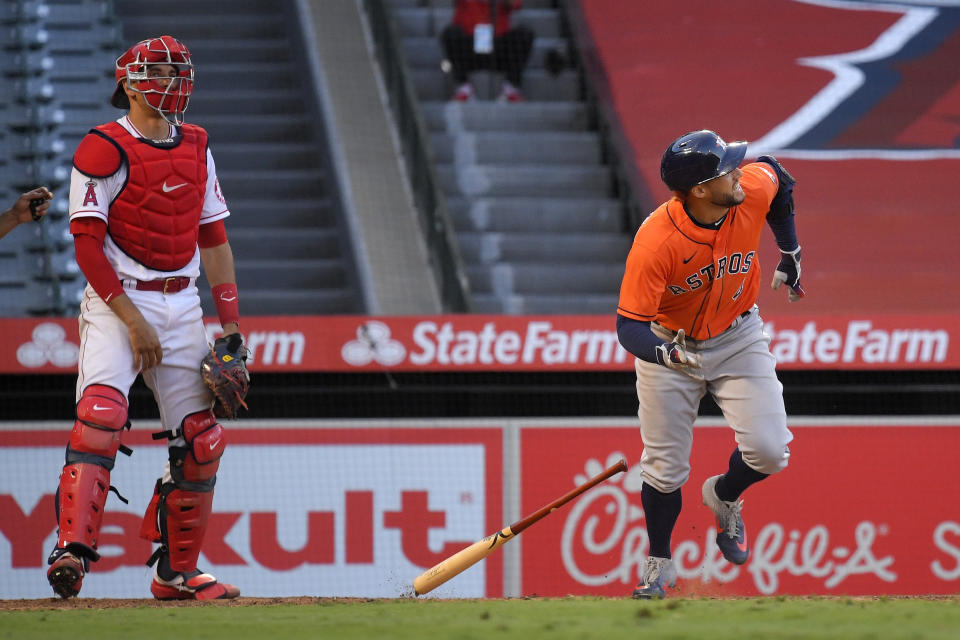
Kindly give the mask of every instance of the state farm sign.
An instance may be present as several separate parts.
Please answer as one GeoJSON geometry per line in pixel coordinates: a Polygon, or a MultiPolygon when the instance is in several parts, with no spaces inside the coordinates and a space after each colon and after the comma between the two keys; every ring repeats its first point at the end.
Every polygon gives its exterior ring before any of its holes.
{"type": "MultiPolygon", "coordinates": [[[[408,317],[324,316],[268,316],[243,318],[243,330],[251,354],[250,371],[539,371],[631,370],[633,357],[620,346],[615,329],[615,315],[606,316],[515,316],[459,315],[408,317]]],[[[907,316],[784,316],[764,319],[780,369],[960,369],[960,315],[927,315],[907,316]]],[[[0,373],[41,373],[66,372],[77,368],[78,340],[75,320],[62,319],[0,319],[0,373]]],[[[211,340],[221,330],[216,321],[208,320],[206,328],[211,340]]]]}
{"type": "Polygon", "coordinates": [[[765,329],[772,339],[771,350],[781,366],[795,363],[825,365],[861,363],[867,365],[893,365],[936,364],[946,362],[950,343],[950,333],[945,329],[898,328],[892,329],[876,327],[869,320],[854,320],[834,328],[812,321],[807,322],[799,329],[778,329],[776,322],[765,322],[765,329]]]}
{"type": "MultiPolygon", "coordinates": [[[[253,328],[246,334],[253,354],[251,370],[395,371],[552,371],[631,370],[633,359],[618,342],[614,316],[498,316],[458,315],[430,317],[364,317],[296,318],[254,318],[244,322],[253,328]]],[[[937,369],[960,368],[960,316],[931,316],[859,318],[855,317],[783,317],[765,321],[765,328],[772,339],[770,347],[781,369],[937,369]]]]}

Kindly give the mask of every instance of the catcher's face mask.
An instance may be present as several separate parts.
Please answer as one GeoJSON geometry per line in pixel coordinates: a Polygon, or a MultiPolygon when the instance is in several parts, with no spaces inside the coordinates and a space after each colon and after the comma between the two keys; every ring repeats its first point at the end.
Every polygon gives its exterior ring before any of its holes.
{"type": "Polygon", "coordinates": [[[144,96],[146,103],[160,114],[162,118],[172,125],[178,126],[183,123],[183,116],[192,93],[194,81],[194,69],[188,49],[179,41],[171,36],[163,36],[140,41],[116,60],[115,76],[118,84],[111,99],[112,106],[125,109],[129,108],[129,100],[123,88],[123,80],[127,81],[128,87],[144,96]]]}

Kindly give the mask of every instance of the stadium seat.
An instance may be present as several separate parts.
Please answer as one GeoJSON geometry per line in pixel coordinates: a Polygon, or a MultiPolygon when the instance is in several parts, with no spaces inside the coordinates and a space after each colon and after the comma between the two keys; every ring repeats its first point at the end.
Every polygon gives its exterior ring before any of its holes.
{"type": "Polygon", "coordinates": [[[10,54],[7,62],[2,69],[3,76],[14,77],[29,77],[49,73],[53,67],[54,61],[45,50],[34,50],[24,49],[10,54]]]}
{"type": "Polygon", "coordinates": [[[390,5],[412,83],[420,103],[435,162],[434,174],[444,194],[468,277],[474,311],[484,313],[607,313],[616,306],[616,293],[631,240],[622,230],[622,208],[613,191],[613,172],[601,153],[601,138],[583,93],[581,73],[567,62],[556,65],[557,51],[564,62],[574,44],[564,26],[564,8],[552,0],[527,0],[514,21],[531,27],[535,34],[534,47],[523,75],[524,103],[506,105],[495,102],[503,74],[489,71],[475,71],[470,78],[476,89],[476,99],[469,103],[449,103],[454,88],[452,78],[442,71],[444,54],[438,36],[452,18],[453,0],[393,0],[390,5]]]}

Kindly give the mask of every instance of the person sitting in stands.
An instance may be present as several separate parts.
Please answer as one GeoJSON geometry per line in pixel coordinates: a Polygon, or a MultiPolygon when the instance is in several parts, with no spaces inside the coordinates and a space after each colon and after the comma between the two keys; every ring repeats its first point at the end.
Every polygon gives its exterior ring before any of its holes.
{"type": "Polygon", "coordinates": [[[452,22],[442,31],[441,40],[446,58],[450,64],[457,87],[452,97],[454,101],[471,101],[475,95],[474,87],[469,81],[469,73],[479,69],[490,69],[504,73],[505,77],[498,100],[502,102],[518,102],[524,100],[521,92],[522,76],[533,46],[534,36],[533,30],[524,25],[511,26],[511,15],[522,5],[522,0],[456,0],[452,22]]]}

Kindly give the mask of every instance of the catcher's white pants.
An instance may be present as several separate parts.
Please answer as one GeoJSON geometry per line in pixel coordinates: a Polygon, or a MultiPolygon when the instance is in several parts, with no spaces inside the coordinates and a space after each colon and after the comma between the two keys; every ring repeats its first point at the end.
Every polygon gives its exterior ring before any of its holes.
{"type": "MultiPolygon", "coordinates": [[[[164,429],[176,429],[188,414],[210,409],[212,405],[212,395],[203,382],[200,372],[200,362],[210,348],[204,328],[198,290],[194,284],[174,294],[125,288],[125,293],[157,332],[162,348],[162,363],[143,373],[144,381],[153,393],[164,429]]],[[[85,290],[79,318],[80,344],[76,400],[80,398],[85,387],[92,384],[109,385],[127,395],[139,372],[134,367],[134,360],[127,327],[88,284],[85,290]]]]}
{"type": "MultiPolygon", "coordinates": [[[[644,446],[640,464],[644,481],[659,491],[669,493],[681,487],[689,478],[693,428],[701,399],[707,391],[711,394],[735,433],[735,439],[748,466],[765,474],[776,473],[787,466],[789,455],[788,443],[794,438],[787,427],[781,384],[775,373],[775,359],[769,350],[770,337],[763,331],[762,321],[755,306],[749,316],[738,320],[719,336],[705,340],[686,340],[688,350],[701,356],[702,368],[696,376],[637,359],[635,363],[641,434],[644,446]]],[[[652,329],[667,343],[675,336],[655,323],[652,329]]],[[[717,452],[718,460],[727,461],[730,451],[717,452]]]]}

